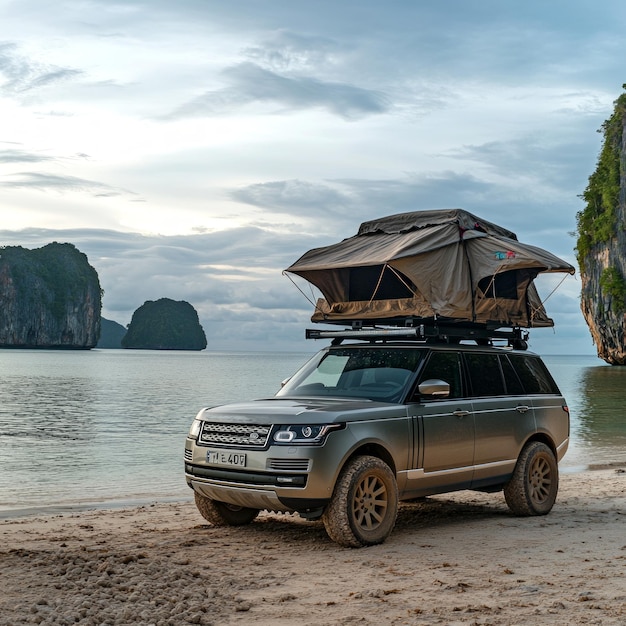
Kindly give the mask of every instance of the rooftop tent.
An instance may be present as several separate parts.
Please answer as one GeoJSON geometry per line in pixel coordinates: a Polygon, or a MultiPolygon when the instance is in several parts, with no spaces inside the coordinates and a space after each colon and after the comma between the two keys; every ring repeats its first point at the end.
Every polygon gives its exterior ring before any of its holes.
{"type": "Polygon", "coordinates": [[[316,305],[312,321],[335,323],[352,321],[400,323],[408,317],[524,327],[553,326],[553,321],[547,315],[533,283],[536,276],[543,272],[575,273],[574,267],[543,249],[520,243],[514,233],[459,209],[403,213],[364,222],[356,235],[330,246],[310,250],[285,271],[301,276],[320,290],[323,296],[316,305]]]}

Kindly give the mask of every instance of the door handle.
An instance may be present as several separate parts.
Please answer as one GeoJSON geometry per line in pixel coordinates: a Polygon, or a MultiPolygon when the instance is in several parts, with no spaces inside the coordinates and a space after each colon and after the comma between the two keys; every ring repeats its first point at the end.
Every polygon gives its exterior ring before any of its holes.
{"type": "Polygon", "coordinates": [[[518,405],[516,408],[517,411],[521,413],[524,413],[530,410],[530,407],[526,405],[518,405]]]}
{"type": "Polygon", "coordinates": [[[470,412],[466,410],[464,410],[456,409],[452,414],[457,417],[461,418],[466,416],[469,415],[470,412]]]}

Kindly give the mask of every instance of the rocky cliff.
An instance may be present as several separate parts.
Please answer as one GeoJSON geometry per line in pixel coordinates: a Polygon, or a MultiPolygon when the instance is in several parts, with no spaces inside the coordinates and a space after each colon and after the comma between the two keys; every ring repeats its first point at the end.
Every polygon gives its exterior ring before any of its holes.
{"type": "Polygon", "coordinates": [[[114,321],[103,318],[101,320],[101,333],[96,347],[104,349],[122,349],[122,340],[127,331],[126,327],[114,321]]]}
{"type": "Polygon", "coordinates": [[[69,243],[61,244],[55,242],[38,249],[29,250],[18,246],[0,248],[0,347],[89,349],[96,345],[100,334],[101,314],[101,290],[97,272],[89,264],[86,256],[69,243]]]}
{"type": "Polygon", "coordinates": [[[207,342],[204,331],[199,322],[198,314],[192,305],[185,301],[175,301],[168,298],[163,298],[156,301],[147,301],[134,312],[126,333],[122,340],[122,347],[127,348],[162,350],[202,350],[206,348],[207,342]]]}
{"type": "Polygon", "coordinates": [[[600,358],[611,364],[626,365],[626,279],[626,143],[624,137],[626,122],[626,92],[616,100],[613,114],[602,126],[604,141],[595,172],[589,178],[589,183],[582,196],[587,206],[577,214],[578,236],[576,249],[582,283],[581,296],[581,308],[600,358]]]}

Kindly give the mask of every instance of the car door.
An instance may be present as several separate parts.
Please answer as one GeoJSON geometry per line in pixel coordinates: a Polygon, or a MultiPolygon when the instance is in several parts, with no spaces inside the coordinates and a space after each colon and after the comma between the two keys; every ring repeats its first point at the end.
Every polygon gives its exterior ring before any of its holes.
{"type": "Polygon", "coordinates": [[[534,431],[534,415],[532,407],[524,394],[522,386],[506,355],[494,353],[473,352],[464,354],[471,388],[472,404],[475,420],[475,444],[473,489],[503,480],[512,472],[525,437],[534,431]]]}
{"type": "Polygon", "coordinates": [[[420,480],[420,486],[434,489],[438,487],[461,488],[470,484],[473,472],[474,440],[474,418],[469,401],[465,398],[460,356],[458,351],[432,351],[418,379],[418,384],[427,380],[442,380],[450,384],[450,395],[446,398],[438,399],[434,397],[420,396],[417,390],[413,400],[420,402],[413,406],[417,422],[415,430],[417,457],[414,462],[418,470],[410,473],[410,477],[420,480]]]}

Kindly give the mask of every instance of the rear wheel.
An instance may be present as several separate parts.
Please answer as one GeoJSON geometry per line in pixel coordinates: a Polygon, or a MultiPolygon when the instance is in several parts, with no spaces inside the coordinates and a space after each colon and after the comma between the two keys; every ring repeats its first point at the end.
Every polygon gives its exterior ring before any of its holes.
{"type": "Polygon", "coordinates": [[[388,465],[378,458],[370,456],[361,456],[349,461],[340,474],[332,497],[323,514],[322,519],[328,534],[332,540],[345,547],[359,547],[382,543],[390,534],[395,524],[398,505],[398,490],[394,474],[388,465]]]}
{"type": "Polygon", "coordinates": [[[505,501],[513,513],[523,516],[544,515],[550,512],[556,500],[559,480],[557,462],[554,454],[548,446],[541,442],[532,442],[524,447],[518,459],[513,475],[504,488],[505,501]]]}
{"type": "Polygon", "coordinates": [[[197,508],[203,517],[214,526],[236,526],[249,524],[258,516],[259,510],[216,501],[206,497],[194,491],[195,501],[197,508]]]}

